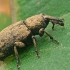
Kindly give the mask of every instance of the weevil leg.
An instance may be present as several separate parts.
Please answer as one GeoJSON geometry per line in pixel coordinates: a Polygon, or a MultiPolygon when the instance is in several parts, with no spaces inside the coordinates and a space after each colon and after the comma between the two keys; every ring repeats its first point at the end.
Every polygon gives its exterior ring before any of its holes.
{"type": "Polygon", "coordinates": [[[45,33],[49,36],[52,41],[58,44],[60,43],[52,37],[48,32],[44,30],[45,33]]]}
{"type": "Polygon", "coordinates": [[[13,43],[18,47],[21,48],[25,47],[25,44],[22,42],[17,42],[13,43]]]}
{"type": "Polygon", "coordinates": [[[53,24],[52,29],[53,31],[54,29],[54,25],[56,24],[52,23],[53,24]]]}
{"type": "Polygon", "coordinates": [[[15,42],[14,45],[14,51],[16,58],[17,62],[17,66],[18,70],[20,67],[19,63],[20,64],[19,54],[18,56],[18,54],[17,47],[21,48],[25,46],[25,44],[21,42],[15,42]]]}
{"type": "Polygon", "coordinates": [[[14,46],[14,50],[17,62],[17,66],[18,70],[20,67],[19,62],[20,64],[20,61],[18,53],[16,46],[14,46]]]}
{"type": "Polygon", "coordinates": [[[35,36],[32,36],[32,39],[34,44],[35,50],[37,57],[40,57],[38,51],[36,43],[36,39],[35,36]]]}

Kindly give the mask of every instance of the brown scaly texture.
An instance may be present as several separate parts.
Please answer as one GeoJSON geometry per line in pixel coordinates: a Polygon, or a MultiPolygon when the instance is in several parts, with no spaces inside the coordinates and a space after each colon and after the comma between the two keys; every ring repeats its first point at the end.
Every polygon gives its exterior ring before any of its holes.
{"type": "Polygon", "coordinates": [[[26,19],[25,21],[30,30],[32,30],[32,33],[37,34],[38,34],[39,30],[41,27],[45,28],[46,26],[45,21],[44,23],[44,18],[42,14],[38,14],[40,15],[35,15],[31,17],[26,19]],[[35,31],[35,32],[34,33],[34,31],[35,31]]]}
{"type": "Polygon", "coordinates": [[[16,23],[11,25],[4,29],[0,32],[0,58],[3,57],[7,56],[5,55],[10,55],[13,50],[14,44],[14,42],[22,41],[23,42],[27,41],[27,39],[31,37],[29,37],[31,33],[31,31],[24,25],[23,21],[20,21],[16,23]],[[5,53],[5,54],[4,55],[4,53],[5,53]]]}

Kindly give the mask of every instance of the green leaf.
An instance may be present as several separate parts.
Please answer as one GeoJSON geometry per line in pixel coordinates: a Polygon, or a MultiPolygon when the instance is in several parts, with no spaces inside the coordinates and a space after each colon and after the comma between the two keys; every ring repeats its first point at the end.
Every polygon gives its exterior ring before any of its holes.
{"type": "MultiPolygon", "coordinates": [[[[29,47],[27,47],[20,51],[23,51],[19,53],[20,59],[21,59],[20,70],[70,70],[70,20],[69,22],[70,18],[70,10],[69,8],[70,4],[70,0],[60,0],[62,1],[56,0],[38,0],[40,1],[36,0],[22,0],[24,1],[18,0],[18,4],[19,8],[17,16],[19,17],[17,18],[18,20],[22,19],[26,19],[28,17],[36,14],[43,13],[55,16],[61,18],[65,19],[64,20],[65,27],[64,25],[64,27],[58,26],[60,25],[55,25],[55,30],[52,30],[52,24],[50,23],[46,29],[46,31],[48,31],[54,38],[55,39],[59,41],[60,43],[59,45],[54,43],[55,42],[52,42],[46,34],[41,38],[42,37],[36,36],[37,40],[37,46],[39,51],[40,57],[41,58],[37,58],[36,55],[35,50],[34,52],[34,47],[33,43],[32,45],[29,45],[29,47]]],[[[13,55],[9,57],[4,60],[4,63],[0,66],[0,70],[17,70],[16,65],[17,64],[16,61],[15,56],[13,55]]]]}

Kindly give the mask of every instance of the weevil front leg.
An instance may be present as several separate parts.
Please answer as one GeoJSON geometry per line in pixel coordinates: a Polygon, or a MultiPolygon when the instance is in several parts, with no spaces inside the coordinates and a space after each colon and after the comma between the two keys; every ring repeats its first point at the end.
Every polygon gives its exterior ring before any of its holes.
{"type": "Polygon", "coordinates": [[[17,66],[18,70],[20,67],[19,63],[20,65],[20,59],[18,54],[17,47],[21,48],[26,46],[25,45],[25,44],[21,42],[15,42],[14,45],[14,51],[16,58],[17,62],[17,66]]]}
{"type": "Polygon", "coordinates": [[[54,29],[54,25],[56,24],[52,23],[53,24],[52,29],[53,31],[54,29]]]}
{"type": "Polygon", "coordinates": [[[35,36],[32,36],[32,39],[34,44],[35,50],[37,57],[40,57],[38,51],[37,47],[36,40],[35,36]]]}
{"type": "Polygon", "coordinates": [[[52,41],[58,44],[60,43],[52,37],[48,32],[44,30],[45,33],[49,36],[52,41]]]}
{"type": "Polygon", "coordinates": [[[39,35],[42,36],[43,36],[44,32],[45,33],[50,37],[50,39],[56,43],[60,43],[52,37],[48,32],[43,29],[45,28],[41,28],[39,31],[39,35]]]}

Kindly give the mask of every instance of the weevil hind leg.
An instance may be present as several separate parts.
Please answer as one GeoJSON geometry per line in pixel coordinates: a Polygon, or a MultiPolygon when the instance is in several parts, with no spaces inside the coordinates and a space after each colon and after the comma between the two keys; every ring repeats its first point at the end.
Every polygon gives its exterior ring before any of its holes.
{"type": "Polygon", "coordinates": [[[36,54],[38,58],[40,57],[38,52],[37,43],[36,45],[36,40],[35,36],[32,36],[32,38],[35,49],[36,54]]]}
{"type": "Polygon", "coordinates": [[[20,66],[20,60],[17,48],[17,46],[20,48],[25,46],[25,44],[21,42],[15,42],[14,45],[14,52],[16,57],[17,63],[17,67],[19,70],[20,66]]]}
{"type": "Polygon", "coordinates": [[[18,47],[21,48],[25,47],[25,44],[22,42],[17,42],[13,43],[18,47]]]}
{"type": "Polygon", "coordinates": [[[18,53],[16,46],[14,46],[14,50],[17,62],[17,67],[19,70],[20,66],[20,64],[19,66],[20,62],[20,61],[18,53]]]}

